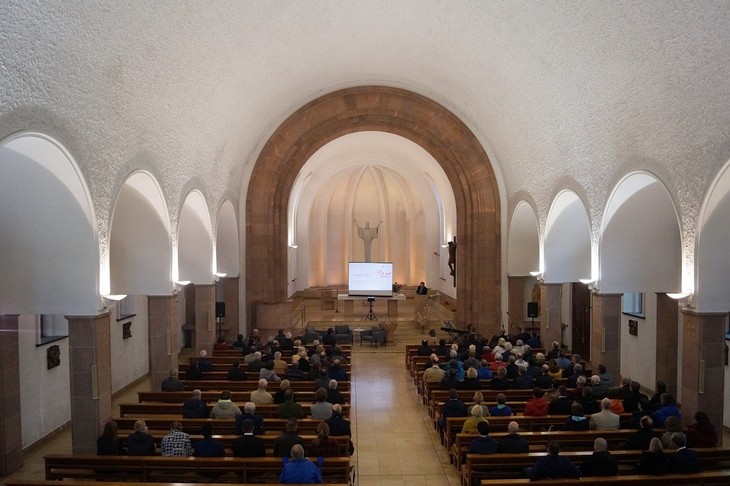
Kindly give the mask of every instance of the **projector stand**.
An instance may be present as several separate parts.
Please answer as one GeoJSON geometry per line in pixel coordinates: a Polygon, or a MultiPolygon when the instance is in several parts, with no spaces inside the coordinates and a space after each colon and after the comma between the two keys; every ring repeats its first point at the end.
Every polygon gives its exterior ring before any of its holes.
{"type": "Polygon", "coordinates": [[[373,304],[375,299],[372,297],[368,297],[369,308],[369,312],[366,315],[364,319],[366,321],[378,321],[378,319],[376,315],[373,310],[373,304]]]}

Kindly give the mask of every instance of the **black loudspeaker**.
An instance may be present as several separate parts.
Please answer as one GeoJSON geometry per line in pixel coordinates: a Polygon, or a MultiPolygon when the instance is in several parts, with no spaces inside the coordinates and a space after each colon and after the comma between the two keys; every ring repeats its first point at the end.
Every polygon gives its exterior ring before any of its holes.
{"type": "Polygon", "coordinates": [[[533,318],[538,317],[538,302],[528,302],[527,305],[527,317],[529,318],[533,318]]]}
{"type": "Polygon", "coordinates": [[[225,302],[216,302],[216,307],[215,309],[216,317],[225,317],[225,302]]]}

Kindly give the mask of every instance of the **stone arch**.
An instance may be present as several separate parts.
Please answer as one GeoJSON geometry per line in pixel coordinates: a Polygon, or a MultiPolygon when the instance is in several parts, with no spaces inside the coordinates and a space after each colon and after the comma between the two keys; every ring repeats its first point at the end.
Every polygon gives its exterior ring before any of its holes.
{"type": "Polygon", "coordinates": [[[544,281],[551,283],[576,282],[591,275],[591,227],[588,212],[583,202],[573,190],[564,190],[558,194],[551,206],[547,220],[544,247],[544,281]]]}
{"type": "Polygon", "coordinates": [[[456,288],[459,298],[455,319],[458,325],[475,324],[481,332],[496,331],[499,322],[501,273],[501,239],[499,190],[492,165],[484,149],[469,128],[451,112],[430,99],[403,89],[379,86],[368,86],[344,89],[325,95],[300,108],[278,127],[262,149],[252,173],[246,201],[246,297],[247,315],[251,323],[253,304],[257,301],[284,301],[287,297],[287,208],[294,181],[305,162],[323,145],[346,134],[362,131],[382,131],[402,136],[420,145],[439,162],[451,184],[456,202],[458,250],[456,288]]]}

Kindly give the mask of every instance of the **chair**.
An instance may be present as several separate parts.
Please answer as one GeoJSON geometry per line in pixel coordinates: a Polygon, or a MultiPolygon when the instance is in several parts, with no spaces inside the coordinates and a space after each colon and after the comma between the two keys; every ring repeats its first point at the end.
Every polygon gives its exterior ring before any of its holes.
{"type": "Polygon", "coordinates": [[[372,326],[371,330],[365,331],[361,334],[361,346],[363,341],[367,341],[371,343],[372,346],[373,342],[376,346],[376,349],[379,343],[385,345],[386,343],[386,332],[378,326],[372,326]]]}
{"type": "Polygon", "coordinates": [[[334,329],[336,342],[338,344],[353,344],[353,335],[350,329],[348,324],[344,324],[342,325],[335,325],[334,329]]]}

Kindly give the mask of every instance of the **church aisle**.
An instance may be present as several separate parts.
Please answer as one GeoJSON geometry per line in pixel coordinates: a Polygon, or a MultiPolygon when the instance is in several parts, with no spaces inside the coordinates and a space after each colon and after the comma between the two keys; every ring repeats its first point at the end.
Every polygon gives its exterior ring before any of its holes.
{"type": "Polygon", "coordinates": [[[397,346],[386,348],[379,348],[377,352],[360,352],[356,346],[353,353],[353,432],[356,452],[353,458],[356,462],[357,478],[359,486],[412,485],[447,486],[459,484],[459,479],[444,450],[425,410],[421,404],[403,364],[403,347],[397,346]]]}

